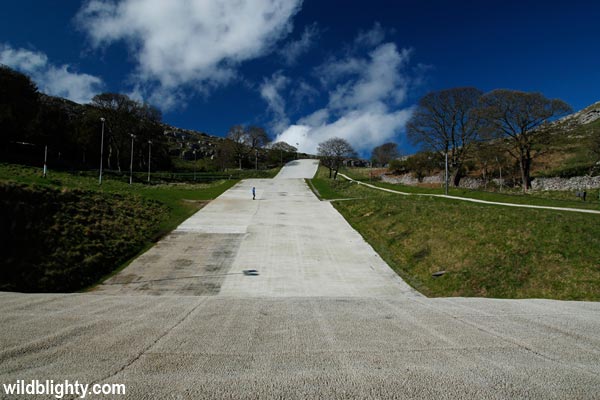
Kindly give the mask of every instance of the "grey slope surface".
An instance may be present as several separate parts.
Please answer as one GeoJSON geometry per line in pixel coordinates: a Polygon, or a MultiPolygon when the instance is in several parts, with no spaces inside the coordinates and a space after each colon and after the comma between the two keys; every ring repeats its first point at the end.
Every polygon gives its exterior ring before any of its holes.
{"type": "MultiPolygon", "coordinates": [[[[245,180],[185,222],[170,236],[112,279],[95,292],[83,294],[34,294],[0,293],[0,384],[37,380],[126,383],[127,395],[114,398],[141,399],[179,398],[184,399],[323,399],[474,399],[600,399],[600,303],[541,300],[428,299],[411,290],[369,253],[370,249],[327,202],[318,202],[301,179],[316,168],[301,160],[272,180],[245,180]],[[259,276],[246,276],[238,272],[247,268],[259,270],[259,276]],[[258,200],[252,201],[250,189],[256,187],[258,200]],[[188,278],[192,275],[206,275],[202,278],[188,278]]],[[[0,398],[15,398],[5,395],[0,386],[0,398]]]]}
{"type": "Polygon", "coordinates": [[[121,272],[97,288],[95,293],[116,294],[145,294],[212,295],[235,297],[289,297],[312,296],[342,297],[355,296],[421,296],[395,274],[379,256],[328,202],[319,202],[303,179],[313,177],[319,162],[312,160],[296,160],[285,166],[275,179],[248,179],[239,183],[183,223],[171,234],[121,272]],[[256,270],[259,275],[249,276],[244,274],[244,270],[256,270]],[[256,187],[256,201],[251,196],[252,187],[256,187]]]}

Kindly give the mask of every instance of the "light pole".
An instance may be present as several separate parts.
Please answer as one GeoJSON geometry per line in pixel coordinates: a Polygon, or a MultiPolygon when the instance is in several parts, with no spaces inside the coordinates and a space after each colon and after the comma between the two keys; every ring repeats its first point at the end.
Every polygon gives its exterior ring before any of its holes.
{"type": "Polygon", "coordinates": [[[448,177],[449,173],[448,168],[448,151],[446,148],[445,159],[445,195],[448,195],[448,177]]]}
{"type": "Polygon", "coordinates": [[[150,183],[151,164],[151,151],[152,141],[150,140],[148,140],[149,148],[148,165],[148,183],[150,183]]]}
{"type": "Polygon", "coordinates": [[[99,179],[99,185],[103,184],[102,183],[103,162],[103,148],[104,134],[104,130],[105,118],[101,117],[100,120],[102,124],[101,133],[101,145],[100,160],[99,179]]]}
{"type": "Polygon", "coordinates": [[[500,186],[500,190],[501,192],[503,188],[502,171],[502,166],[499,161],[498,158],[499,157],[496,157],[496,161],[499,167],[499,178],[500,186]]]}
{"type": "Polygon", "coordinates": [[[196,177],[197,161],[197,151],[195,150],[193,150],[194,158],[194,181],[196,181],[196,177]]]}
{"type": "Polygon", "coordinates": [[[45,147],[44,159],[43,172],[43,177],[46,178],[47,176],[47,144],[45,147]]]}
{"type": "Polygon", "coordinates": [[[255,170],[258,170],[258,149],[255,149],[255,170]]]}
{"type": "Polygon", "coordinates": [[[299,157],[299,143],[296,143],[297,147],[297,152],[296,150],[297,156],[296,160],[297,159],[298,161],[299,157]]]}
{"type": "Polygon", "coordinates": [[[134,143],[134,140],[136,136],[134,134],[130,134],[131,138],[131,150],[130,169],[130,176],[129,183],[131,186],[132,182],[133,164],[134,143]]]}

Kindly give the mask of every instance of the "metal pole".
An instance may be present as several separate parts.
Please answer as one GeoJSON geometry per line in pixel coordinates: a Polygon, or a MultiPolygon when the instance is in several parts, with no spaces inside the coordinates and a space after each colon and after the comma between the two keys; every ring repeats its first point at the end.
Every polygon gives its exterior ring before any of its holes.
{"type": "Polygon", "coordinates": [[[197,161],[197,153],[195,149],[193,152],[195,161],[194,164],[194,181],[196,181],[196,177],[197,161]]]}
{"type": "Polygon", "coordinates": [[[255,170],[258,170],[258,149],[255,149],[255,170]]]}
{"type": "Polygon", "coordinates": [[[130,176],[129,183],[131,186],[132,182],[133,162],[134,145],[134,141],[135,135],[131,134],[131,150],[130,169],[130,176]]]}
{"type": "Polygon", "coordinates": [[[152,141],[150,140],[148,140],[149,148],[148,165],[148,183],[150,183],[151,165],[151,151],[152,141]]]}
{"type": "Polygon", "coordinates": [[[500,163],[499,162],[498,157],[496,157],[496,161],[499,167],[499,178],[500,186],[500,190],[501,192],[503,187],[502,172],[502,167],[500,163]]]}
{"type": "Polygon", "coordinates": [[[45,145],[44,163],[43,168],[43,177],[46,178],[47,174],[47,145],[45,145]]]}
{"type": "Polygon", "coordinates": [[[101,135],[101,148],[100,161],[99,180],[99,185],[103,184],[102,183],[103,162],[103,150],[104,132],[104,128],[105,118],[100,118],[101,124],[102,122],[101,135]]]}
{"type": "Polygon", "coordinates": [[[448,195],[448,177],[449,173],[448,168],[448,152],[446,148],[445,159],[445,195],[448,195]]]}

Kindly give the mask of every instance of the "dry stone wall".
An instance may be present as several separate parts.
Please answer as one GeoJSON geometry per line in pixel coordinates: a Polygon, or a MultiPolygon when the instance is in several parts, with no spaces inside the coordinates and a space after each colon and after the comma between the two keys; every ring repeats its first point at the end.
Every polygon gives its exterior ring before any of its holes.
{"type": "MultiPolygon", "coordinates": [[[[560,178],[556,177],[550,178],[535,178],[532,182],[532,189],[543,191],[572,191],[579,190],[600,189],[600,176],[580,176],[569,178],[560,178]]],[[[396,176],[386,175],[380,176],[383,182],[408,185],[416,185],[420,183],[433,184],[443,184],[444,180],[443,174],[424,177],[423,181],[419,182],[411,173],[396,176]]],[[[460,187],[470,189],[478,189],[485,187],[485,183],[484,179],[467,177],[460,180],[460,187]]],[[[498,186],[502,183],[498,178],[492,181],[498,186]]]]}

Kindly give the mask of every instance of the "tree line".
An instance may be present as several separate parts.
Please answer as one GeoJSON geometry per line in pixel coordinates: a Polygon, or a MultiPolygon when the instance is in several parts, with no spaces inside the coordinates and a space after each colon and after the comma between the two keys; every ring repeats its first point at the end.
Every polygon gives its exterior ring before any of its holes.
{"type": "Polygon", "coordinates": [[[474,87],[461,87],[431,92],[422,97],[406,126],[407,136],[412,143],[421,147],[421,152],[397,161],[397,148],[392,142],[375,148],[371,159],[383,165],[389,163],[393,169],[411,171],[419,180],[445,166],[447,157],[450,184],[457,186],[468,170],[477,164],[486,180],[494,166],[511,166],[508,160],[512,159],[517,168],[520,182],[524,190],[531,189],[531,171],[533,160],[542,153],[541,149],[553,139],[553,133],[549,123],[557,118],[572,112],[572,108],[565,102],[559,99],[550,99],[539,93],[531,93],[513,90],[499,89],[486,93],[474,87]]]}
{"type": "Polygon", "coordinates": [[[415,111],[407,125],[407,134],[413,143],[420,145],[434,156],[443,157],[447,155],[452,184],[457,187],[465,171],[465,162],[475,154],[479,155],[480,161],[484,166],[492,158],[508,156],[514,160],[518,167],[523,190],[531,189],[531,169],[533,160],[539,152],[539,147],[548,143],[552,136],[547,128],[549,121],[572,112],[572,108],[565,102],[559,99],[548,99],[540,93],[531,93],[513,90],[499,89],[486,93],[471,87],[449,89],[430,93],[421,98],[415,111]]]}
{"type": "Polygon", "coordinates": [[[46,145],[56,167],[85,169],[97,167],[100,160],[100,146],[104,132],[104,163],[107,168],[120,171],[129,168],[132,134],[135,140],[134,169],[146,169],[149,161],[156,169],[168,169],[171,165],[167,142],[161,124],[162,117],[159,110],[147,104],[136,101],[123,94],[113,93],[105,93],[96,95],[89,104],[81,105],[65,99],[48,96],[40,93],[29,77],[4,66],[0,66],[0,141],[2,145],[0,156],[2,160],[37,165],[41,159],[40,155],[46,145]],[[151,155],[148,146],[152,146],[151,155]],[[153,159],[148,158],[149,153],[153,159]]]}
{"type": "MultiPolygon", "coordinates": [[[[177,153],[190,164],[193,159],[197,163],[197,154],[201,155],[203,170],[224,170],[230,168],[262,168],[280,165],[297,157],[297,149],[285,142],[271,143],[266,131],[262,127],[234,125],[223,139],[215,140],[212,155],[196,152],[197,146],[193,139],[182,142],[165,134],[161,112],[151,105],[134,100],[123,94],[115,93],[104,93],[94,96],[89,104],[81,105],[64,99],[43,95],[29,77],[6,66],[0,65],[0,160],[33,165],[40,165],[46,145],[54,168],[83,169],[98,168],[102,151],[104,168],[120,171],[127,170],[133,158],[133,170],[147,170],[149,162],[153,170],[172,171],[175,167],[173,163],[173,149],[183,147],[177,153]]],[[[191,168],[179,163],[178,168],[191,168]]]]}

